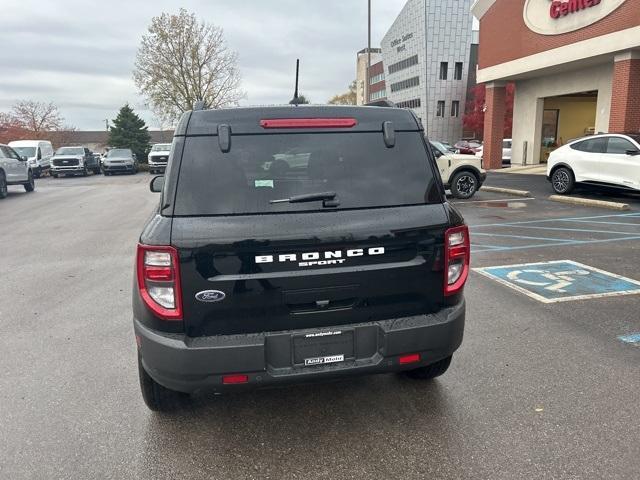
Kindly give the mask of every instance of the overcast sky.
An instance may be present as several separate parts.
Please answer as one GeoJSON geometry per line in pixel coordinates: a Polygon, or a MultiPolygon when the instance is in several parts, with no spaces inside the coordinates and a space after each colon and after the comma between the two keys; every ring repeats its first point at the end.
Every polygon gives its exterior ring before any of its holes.
{"type": "MultiPolygon", "coordinates": [[[[7,111],[19,99],[33,99],[57,104],[68,124],[84,130],[104,128],[104,119],[113,119],[121,106],[128,101],[146,119],[153,130],[159,126],[146,109],[143,98],[138,96],[131,74],[139,41],[153,17],[163,12],[176,12],[181,5],[202,19],[222,27],[230,47],[238,52],[244,90],[248,93],[244,104],[270,104],[286,102],[292,97],[296,57],[302,58],[301,93],[317,103],[325,102],[334,94],[344,92],[355,77],[356,52],[365,47],[367,40],[367,0],[184,0],[180,2],[164,0],[145,1],[129,0],[88,1],[84,0],[2,0],[2,18],[0,30],[0,111],[7,111]]],[[[373,46],[377,46],[407,0],[373,0],[373,46]]]]}

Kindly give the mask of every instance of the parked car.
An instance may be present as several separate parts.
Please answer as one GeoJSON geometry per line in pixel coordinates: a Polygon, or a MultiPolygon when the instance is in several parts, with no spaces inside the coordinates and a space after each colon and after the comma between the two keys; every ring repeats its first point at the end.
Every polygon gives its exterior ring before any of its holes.
{"type": "Polygon", "coordinates": [[[163,173],[165,171],[169,157],[172,145],[171,143],[167,144],[157,144],[153,145],[151,150],[148,156],[148,160],[149,170],[151,174],[159,173],[163,173]]]}
{"type": "Polygon", "coordinates": [[[445,188],[451,191],[454,197],[461,199],[467,199],[473,197],[486,180],[487,173],[482,167],[482,159],[472,155],[459,154],[451,153],[442,142],[431,141],[430,144],[445,188]]]}
{"type": "Polygon", "coordinates": [[[51,142],[40,140],[22,140],[18,141],[9,142],[9,146],[15,150],[20,157],[27,157],[29,166],[32,170],[34,177],[38,178],[45,172],[49,171],[54,151],[51,142]]]}
{"type": "Polygon", "coordinates": [[[553,190],[558,194],[570,194],[577,183],[599,187],[613,187],[619,189],[636,192],[640,191],[640,134],[623,135],[619,134],[600,134],[570,142],[550,153],[547,168],[547,178],[551,183],[553,190]]]}
{"type": "Polygon", "coordinates": [[[105,175],[108,176],[117,173],[124,173],[137,174],[139,168],[137,160],[131,149],[112,148],[103,159],[103,170],[105,175]]]}
{"type": "Polygon", "coordinates": [[[474,155],[482,146],[482,142],[478,140],[462,140],[458,142],[454,145],[459,154],[464,154],[474,155]]]}
{"type": "Polygon", "coordinates": [[[468,230],[459,212],[448,204],[421,123],[411,111],[396,108],[311,106],[251,108],[187,112],[180,120],[167,176],[152,179],[151,191],[162,192],[155,214],[145,226],[139,239],[133,295],[133,313],[142,395],[151,410],[169,409],[179,392],[190,393],[202,390],[223,391],[374,373],[405,372],[411,378],[428,380],[444,374],[462,340],[465,314],[463,291],[469,270],[470,248],[468,230]],[[294,162],[287,161],[289,151],[294,151],[294,162]]]}
{"type": "Polygon", "coordinates": [[[71,147],[62,147],[58,149],[52,159],[51,166],[51,173],[54,178],[58,178],[61,175],[78,175],[87,176],[91,170],[94,174],[100,174],[100,166],[99,162],[88,148],[81,146],[75,146],[71,147]]]}
{"type": "Polygon", "coordinates": [[[35,189],[35,185],[33,171],[28,161],[28,157],[19,155],[14,149],[6,145],[0,145],[0,199],[6,198],[8,194],[8,186],[13,185],[23,185],[26,192],[33,192],[35,189]]]}
{"type": "Polygon", "coordinates": [[[449,143],[447,142],[440,142],[441,144],[445,146],[447,150],[448,150],[452,153],[457,153],[458,151],[456,148],[449,143]]]}
{"type": "MultiPolygon", "coordinates": [[[[503,139],[502,160],[502,166],[508,166],[511,164],[512,150],[512,139],[503,139]]],[[[482,146],[476,151],[475,155],[480,158],[484,158],[484,146],[482,146]]]]}

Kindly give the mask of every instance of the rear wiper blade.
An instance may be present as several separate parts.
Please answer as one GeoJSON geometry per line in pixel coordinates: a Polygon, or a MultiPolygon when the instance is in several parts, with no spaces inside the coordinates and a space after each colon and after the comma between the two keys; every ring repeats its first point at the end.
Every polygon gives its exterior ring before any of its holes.
{"type": "Polygon", "coordinates": [[[304,203],[318,201],[325,201],[334,200],[336,196],[336,192],[322,192],[320,193],[314,193],[302,195],[294,196],[290,198],[274,200],[269,201],[271,204],[288,203],[304,203]]]}

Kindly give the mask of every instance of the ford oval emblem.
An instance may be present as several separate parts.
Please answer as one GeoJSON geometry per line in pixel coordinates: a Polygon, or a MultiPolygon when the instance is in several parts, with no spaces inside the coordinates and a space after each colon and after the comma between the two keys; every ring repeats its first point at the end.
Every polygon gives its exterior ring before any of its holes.
{"type": "Polygon", "coordinates": [[[195,296],[198,301],[208,303],[214,303],[222,301],[226,298],[226,294],[224,292],[215,290],[206,290],[208,291],[203,291],[196,294],[195,296]]]}

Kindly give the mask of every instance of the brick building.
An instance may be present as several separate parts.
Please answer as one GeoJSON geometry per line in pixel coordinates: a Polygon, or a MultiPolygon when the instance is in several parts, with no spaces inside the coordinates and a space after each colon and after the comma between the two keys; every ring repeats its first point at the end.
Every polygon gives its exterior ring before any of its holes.
{"type": "Polygon", "coordinates": [[[505,82],[514,81],[516,85],[514,111],[512,164],[543,164],[552,150],[572,139],[596,132],[640,132],[640,0],[476,0],[471,10],[480,22],[480,39],[478,81],[487,84],[484,143],[486,168],[500,168],[504,119],[505,82]]]}

